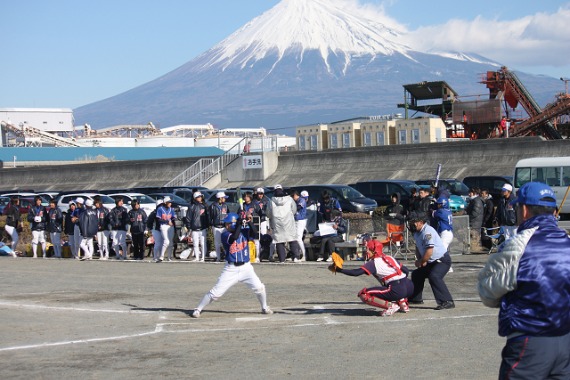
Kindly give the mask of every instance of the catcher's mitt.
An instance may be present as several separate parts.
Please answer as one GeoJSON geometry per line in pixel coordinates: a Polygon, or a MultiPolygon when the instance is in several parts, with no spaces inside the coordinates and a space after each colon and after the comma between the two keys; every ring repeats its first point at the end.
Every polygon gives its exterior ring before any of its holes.
{"type": "Polygon", "coordinates": [[[333,264],[330,265],[328,269],[335,274],[338,269],[342,269],[344,260],[343,259],[338,253],[334,252],[333,252],[331,256],[332,260],[333,260],[333,264]]]}

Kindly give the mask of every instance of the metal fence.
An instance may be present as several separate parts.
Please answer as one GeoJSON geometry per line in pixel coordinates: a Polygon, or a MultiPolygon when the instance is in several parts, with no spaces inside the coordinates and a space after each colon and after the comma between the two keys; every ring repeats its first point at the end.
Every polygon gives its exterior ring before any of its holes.
{"type": "MultiPolygon", "coordinates": [[[[378,236],[382,239],[386,239],[386,220],[382,217],[374,215],[370,217],[354,218],[347,218],[349,221],[349,239],[356,239],[358,235],[366,234],[374,234],[378,236]]],[[[449,248],[451,255],[469,254],[470,250],[469,217],[466,214],[461,216],[453,216],[453,230],[454,238],[449,248]]],[[[412,235],[406,227],[404,235],[403,249],[412,254],[415,252],[415,242],[412,235]]]]}

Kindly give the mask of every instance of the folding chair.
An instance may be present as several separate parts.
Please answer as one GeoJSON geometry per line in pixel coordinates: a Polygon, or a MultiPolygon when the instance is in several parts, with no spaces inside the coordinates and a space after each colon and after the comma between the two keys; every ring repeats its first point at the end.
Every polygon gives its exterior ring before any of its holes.
{"type": "Polygon", "coordinates": [[[494,249],[496,253],[500,244],[505,240],[504,235],[504,230],[502,226],[498,227],[482,228],[484,236],[484,238],[490,239],[491,243],[491,247],[488,254],[492,254],[494,249]]]}
{"type": "Polygon", "coordinates": [[[387,223],[386,228],[387,238],[383,241],[381,243],[389,247],[390,251],[390,256],[395,257],[399,254],[407,261],[407,256],[408,250],[404,249],[404,242],[405,224],[398,225],[387,223]]]}

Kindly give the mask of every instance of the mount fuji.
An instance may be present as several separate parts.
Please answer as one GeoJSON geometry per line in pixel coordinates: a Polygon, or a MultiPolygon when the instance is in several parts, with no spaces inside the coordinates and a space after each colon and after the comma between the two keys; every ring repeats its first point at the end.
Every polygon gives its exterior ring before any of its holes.
{"type": "MultiPolygon", "coordinates": [[[[486,71],[498,69],[501,65],[477,54],[461,52],[425,52],[414,50],[407,45],[405,35],[377,17],[377,13],[342,0],[283,0],[271,9],[251,21],[218,44],[182,66],[152,81],[118,95],[74,109],[76,124],[88,123],[95,129],[122,124],[145,124],[151,121],[158,126],[211,123],[220,128],[264,128],[290,134],[296,126],[317,123],[324,123],[361,116],[381,115],[401,112],[395,105],[403,102],[403,85],[424,81],[444,80],[461,95],[485,94],[486,88],[479,82],[486,71]]],[[[559,81],[553,78],[516,73],[541,105],[551,100],[559,86],[559,81]]]]}

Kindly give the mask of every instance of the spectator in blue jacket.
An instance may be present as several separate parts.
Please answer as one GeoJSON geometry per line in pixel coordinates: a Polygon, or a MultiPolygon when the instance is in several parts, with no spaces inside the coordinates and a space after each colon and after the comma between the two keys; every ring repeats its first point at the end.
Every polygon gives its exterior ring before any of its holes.
{"type": "Polygon", "coordinates": [[[333,218],[332,214],[334,210],[336,210],[342,213],[342,209],[339,201],[330,194],[328,190],[323,190],[320,197],[319,202],[318,217],[318,222],[332,222],[334,218],[333,218]]]}
{"type": "Polygon", "coordinates": [[[486,306],[499,308],[499,335],[506,338],[506,344],[502,352],[502,361],[499,374],[499,379],[570,379],[570,239],[566,231],[559,228],[554,213],[556,209],[556,195],[548,185],[536,182],[529,182],[521,187],[517,199],[513,201],[518,219],[521,223],[515,235],[501,246],[498,252],[491,256],[486,265],[479,274],[478,285],[479,295],[486,306]]]}

